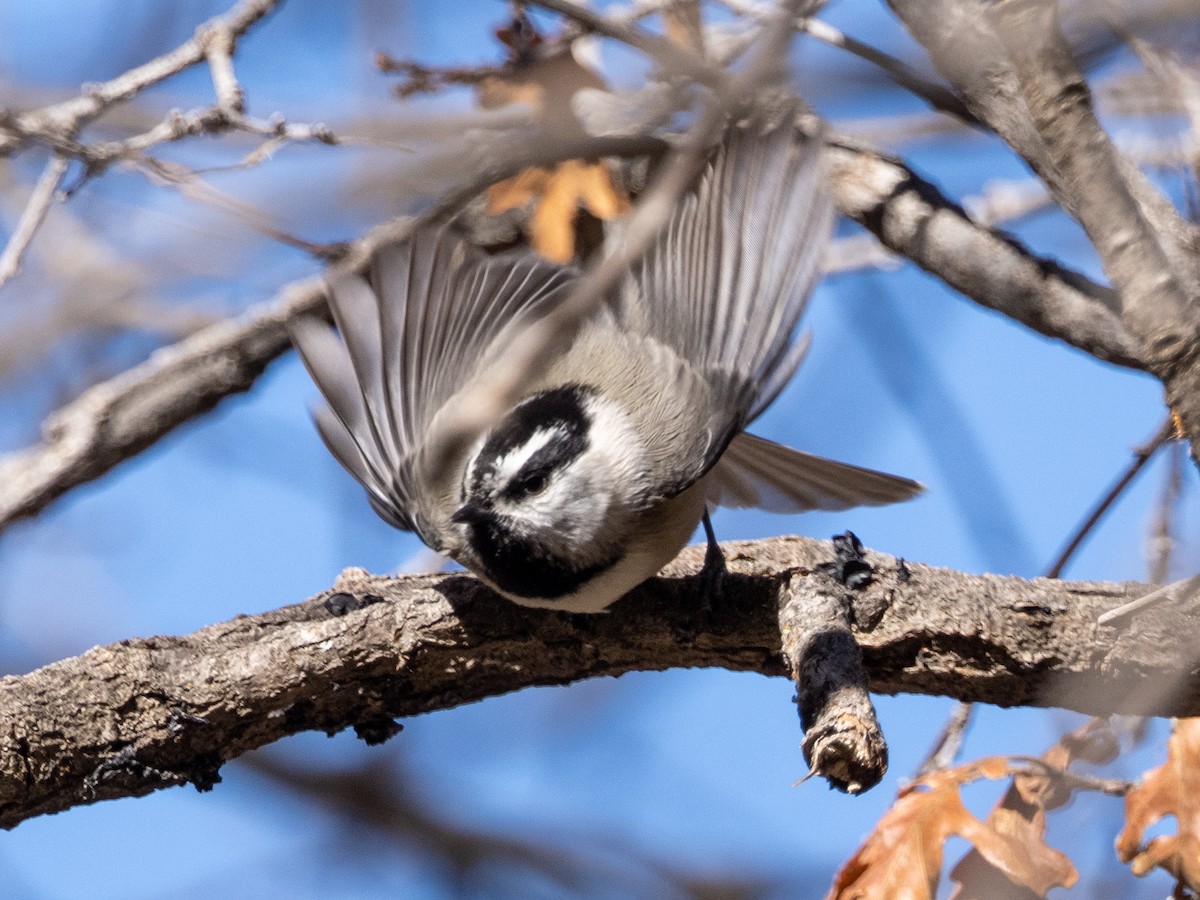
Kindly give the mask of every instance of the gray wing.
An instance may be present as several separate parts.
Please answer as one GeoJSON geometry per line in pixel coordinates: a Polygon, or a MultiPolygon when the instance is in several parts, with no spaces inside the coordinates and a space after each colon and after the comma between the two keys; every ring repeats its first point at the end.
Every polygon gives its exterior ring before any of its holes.
{"type": "Polygon", "coordinates": [[[443,540],[426,509],[446,486],[416,484],[415,464],[435,416],[458,391],[497,357],[513,330],[546,313],[561,298],[576,274],[527,254],[486,255],[446,229],[417,233],[407,242],[382,249],[373,261],[370,282],[350,276],[331,284],[329,301],[337,333],[313,316],[289,322],[293,343],[327,404],[313,412],[322,439],[346,470],[364,486],[375,510],[395,527],[418,531],[426,543],[438,550],[443,540]]]}
{"type": "Polygon", "coordinates": [[[832,223],[832,203],[823,185],[820,138],[802,134],[790,120],[766,131],[756,122],[731,127],[703,172],[695,190],[682,199],[648,253],[634,267],[623,288],[621,315],[626,325],[671,348],[698,374],[707,387],[697,427],[707,431],[707,448],[699,459],[681,460],[673,476],[680,490],[702,477],[718,460],[733,436],[755,418],[777,397],[800,363],[806,346],[792,337],[819,273],[819,260],[832,223]]]}
{"type": "Polygon", "coordinates": [[[924,490],[920,482],[811,455],[747,433],[741,433],[734,437],[705,483],[709,502],[728,507],[754,507],[773,512],[792,513],[816,509],[843,510],[858,506],[884,505],[909,499],[924,490]]]}

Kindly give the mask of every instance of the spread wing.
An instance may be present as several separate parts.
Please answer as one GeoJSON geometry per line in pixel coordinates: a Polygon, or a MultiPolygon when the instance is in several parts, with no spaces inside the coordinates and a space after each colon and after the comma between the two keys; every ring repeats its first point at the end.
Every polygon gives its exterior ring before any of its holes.
{"type": "Polygon", "coordinates": [[[350,474],[363,485],[377,513],[398,528],[418,531],[426,543],[439,550],[443,542],[433,505],[449,485],[417,485],[416,462],[437,412],[466,384],[496,359],[515,331],[552,309],[573,281],[576,273],[527,254],[486,255],[446,229],[419,233],[406,242],[380,250],[373,262],[370,281],[350,276],[331,284],[329,302],[337,332],[313,316],[290,322],[293,343],[327,403],[313,412],[317,427],[328,448],[350,474]]]}
{"type": "Polygon", "coordinates": [[[756,122],[730,127],[692,192],[682,198],[648,253],[635,265],[622,290],[624,325],[672,349],[708,388],[696,397],[696,429],[706,434],[704,452],[679,461],[668,479],[681,491],[714,467],[732,438],[775,399],[800,363],[806,344],[792,341],[796,327],[819,273],[819,260],[832,222],[832,205],[824,185],[819,138],[804,134],[789,120],[768,130],[756,122]]]}
{"type": "Polygon", "coordinates": [[[842,510],[858,506],[884,505],[909,499],[923,490],[923,485],[916,481],[807,454],[745,432],[734,437],[714,469],[706,487],[709,502],[728,507],[753,507],[780,513],[793,513],[816,509],[842,510]]]}

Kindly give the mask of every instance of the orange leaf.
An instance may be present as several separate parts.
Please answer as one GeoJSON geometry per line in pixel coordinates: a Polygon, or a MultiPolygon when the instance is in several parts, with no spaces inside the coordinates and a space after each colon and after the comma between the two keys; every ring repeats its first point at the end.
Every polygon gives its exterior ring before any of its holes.
{"type": "Polygon", "coordinates": [[[492,216],[534,202],[534,207],[529,224],[530,242],[534,249],[547,259],[562,263],[571,262],[575,251],[575,221],[580,207],[584,208],[597,218],[607,220],[623,213],[628,207],[628,199],[612,182],[607,166],[603,161],[568,160],[551,169],[539,168],[526,170],[511,178],[492,186],[487,192],[487,210],[492,216]]]}
{"type": "Polygon", "coordinates": [[[1004,757],[991,757],[953,769],[932,773],[905,789],[856,854],[841,868],[827,900],[865,900],[880,897],[915,900],[934,897],[942,864],[943,844],[952,835],[959,835],[972,843],[984,858],[1012,880],[1042,894],[1054,886],[1071,886],[1079,877],[1067,857],[1039,841],[1030,843],[1027,835],[1007,833],[1006,823],[982,823],[964,807],[958,791],[963,784],[982,778],[997,779],[1009,773],[1009,763],[1004,757]]]}
{"type": "Polygon", "coordinates": [[[1134,875],[1143,876],[1157,866],[1163,868],[1193,891],[1200,890],[1200,718],[1176,720],[1167,747],[1167,761],[1162,767],[1144,773],[1142,784],[1125,795],[1126,823],[1116,842],[1117,854],[1122,861],[1130,863],[1134,875]],[[1178,826],[1178,834],[1155,837],[1143,845],[1142,840],[1146,829],[1166,816],[1174,816],[1178,826]]]}
{"type": "MultiPolygon", "coordinates": [[[[574,258],[576,245],[576,220],[581,207],[600,220],[610,220],[628,210],[629,199],[613,182],[606,162],[599,160],[570,160],[551,168],[531,168],[493,186],[487,190],[487,211],[491,216],[533,204],[528,227],[530,244],[539,254],[555,262],[568,263],[574,258]]],[[[571,40],[521,42],[522,52],[517,53],[501,73],[481,81],[477,89],[478,102],[487,109],[515,102],[526,102],[538,109],[538,118],[548,129],[566,134],[582,132],[570,105],[574,95],[581,89],[607,89],[603,79],[576,58],[571,40]]],[[[513,50],[514,35],[529,36],[527,23],[515,32],[508,28],[497,34],[513,50]]]]}

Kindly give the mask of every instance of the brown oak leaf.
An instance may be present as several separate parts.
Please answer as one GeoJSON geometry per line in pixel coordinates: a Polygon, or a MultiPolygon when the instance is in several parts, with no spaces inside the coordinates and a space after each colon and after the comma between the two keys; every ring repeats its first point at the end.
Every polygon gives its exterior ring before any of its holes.
{"type": "MultiPolygon", "coordinates": [[[[1014,773],[1009,789],[988,816],[987,824],[997,831],[1032,846],[1044,842],[1046,811],[1060,807],[1070,799],[1070,791],[1061,780],[1053,777],[1049,772],[1030,769],[1014,773]]],[[[950,900],[1035,900],[1045,895],[1025,884],[1013,882],[976,849],[972,849],[951,870],[951,879],[957,883],[950,900]]],[[[1050,768],[1066,770],[1077,758],[1097,765],[1112,761],[1120,747],[1105,719],[1093,719],[1073,732],[1064,736],[1041,757],[1050,768]]]]}
{"type": "Polygon", "coordinates": [[[953,834],[967,839],[992,866],[1003,872],[1008,879],[1043,894],[1054,886],[1071,887],[1079,876],[1067,856],[1026,834],[1013,834],[976,818],[963,805],[959,791],[962,785],[982,778],[997,779],[1011,773],[1011,762],[1005,757],[989,757],[952,769],[931,773],[902,790],[892,808],[885,814],[859,850],[840,870],[827,900],[872,900],[884,897],[894,900],[924,900],[935,896],[941,870],[944,842],[953,834]]]}
{"type": "Polygon", "coordinates": [[[1145,772],[1142,783],[1126,794],[1126,824],[1116,840],[1116,851],[1121,860],[1130,864],[1134,875],[1144,876],[1156,866],[1164,869],[1193,891],[1200,891],[1200,718],[1176,720],[1167,747],[1167,760],[1161,767],[1145,772]],[[1177,834],[1154,837],[1143,845],[1145,829],[1167,816],[1174,816],[1177,822],[1177,834]]]}

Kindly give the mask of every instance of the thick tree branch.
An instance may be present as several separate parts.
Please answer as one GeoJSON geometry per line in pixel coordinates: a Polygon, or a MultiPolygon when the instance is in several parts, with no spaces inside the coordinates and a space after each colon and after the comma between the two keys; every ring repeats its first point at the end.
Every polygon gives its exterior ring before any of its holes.
{"type": "MultiPolygon", "coordinates": [[[[1059,168],[1028,108],[1020,80],[988,13],[989,7],[983,0],[887,0],[914,38],[924,46],[934,66],[959,92],[972,113],[1007,142],[1045,183],[1059,204],[1074,216],[1077,198],[1059,168]]],[[[1182,220],[1172,205],[1136,166],[1121,157],[1117,163],[1142,212],[1164,239],[1164,248],[1176,266],[1195,265],[1193,248],[1197,237],[1196,229],[1182,220]]]]}
{"type": "MultiPolygon", "coordinates": [[[[102,799],[141,795],[172,784],[213,785],[222,762],[298,731],[355,728],[368,741],[393,734],[392,718],[438,710],[523,688],[639,670],[710,666],[784,676],[777,605],[794,580],[835,557],[829,542],[782,537],[771,541],[725,545],[730,572],[718,604],[703,603],[702,550],[695,548],[603,616],[577,616],[524,609],[500,600],[472,578],[461,574],[390,579],[348,569],[332,591],[295,606],[214,625],[188,636],[122,641],[29,673],[0,679],[0,827],[11,827],[32,816],[102,799]]],[[[873,691],[934,694],[1004,705],[1062,705],[1091,713],[1200,714],[1197,622],[1193,610],[1168,606],[1145,613],[1126,630],[1097,626],[1097,615],[1146,592],[1143,586],[972,575],[911,564],[868,552],[875,574],[869,586],[847,593],[850,618],[873,691]]]]}
{"type": "Polygon", "coordinates": [[[1099,358],[1125,366],[1144,368],[1138,343],[1128,332],[1115,309],[1117,301],[1113,291],[1048,259],[1037,257],[1008,235],[976,223],[956,204],[902,163],[842,137],[832,144],[831,165],[835,194],[840,211],[872,232],[889,249],[908,258],[979,304],[1002,313],[1043,334],[1064,341],[1099,358]]]}
{"type": "Polygon", "coordinates": [[[1109,277],[1120,291],[1122,320],[1139,341],[1148,367],[1166,386],[1168,401],[1180,418],[1191,441],[1194,456],[1200,464],[1200,312],[1194,255],[1181,265],[1168,250],[1169,238],[1147,214],[1137,195],[1140,182],[1129,175],[1127,166],[1096,118],[1086,80],[1077,67],[1058,24],[1057,3],[1044,0],[1002,0],[991,9],[991,18],[1014,66],[1024,100],[1050,160],[1060,174],[1075,215],[1095,245],[1109,277]]]}

